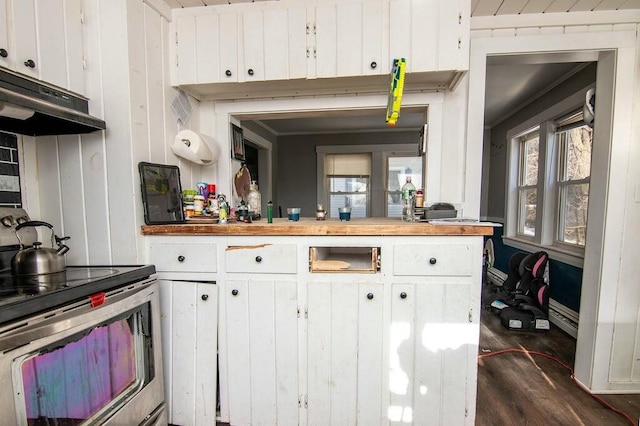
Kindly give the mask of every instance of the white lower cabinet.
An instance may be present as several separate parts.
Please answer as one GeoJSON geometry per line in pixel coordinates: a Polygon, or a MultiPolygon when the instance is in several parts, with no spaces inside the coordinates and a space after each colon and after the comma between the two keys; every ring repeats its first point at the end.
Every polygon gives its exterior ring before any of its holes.
{"type": "Polygon", "coordinates": [[[223,333],[226,344],[225,371],[226,383],[222,383],[227,402],[228,422],[233,425],[297,425],[299,405],[298,324],[298,307],[297,284],[296,280],[228,279],[223,285],[223,300],[225,312],[223,333]]]}
{"type": "Polygon", "coordinates": [[[473,425],[475,416],[480,287],[483,237],[264,237],[185,237],[150,239],[149,260],[158,264],[161,291],[163,350],[167,399],[171,424],[206,425],[218,421],[235,425],[473,425]],[[350,271],[319,268],[318,261],[324,265],[349,263],[350,271]],[[219,412],[216,416],[216,378],[219,378],[219,412]],[[215,279],[216,285],[196,280],[215,279]]]}
{"type": "Polygon", "coordinates": [[[381,409],[384,405],[383,377],[385,373],[383,361],[383,333],[384,287],[382,283],[358,283],[356,279],[347,280],[343,279],[334,281],[308,282],[307,365],[307,423],[311,425],[382,425],[384,415],[381,409]]]}
{"type": "Polygon", "coordinates": [[[163,365],[165,384],[165,394],[169,417],[169,423],[183,426],[215,424],[216,420],[217,346],[217,313],[218,303],[217,284],[205,282],[175,281],[159,279],[163,349],[163,365]]]}
{"type": "Polygon", "coordinates": [[[445,278],[431,281],[418,281],[406,283],[392,283],[391,288],[391,320],[389,334],[389,423],[396,425],[453,425],[472,424],[475,413],[475,386],[477,349],[479,334],[477,318],[469,301],[475,299],[470,291],[476,291],[470,280],[445,278]]]}

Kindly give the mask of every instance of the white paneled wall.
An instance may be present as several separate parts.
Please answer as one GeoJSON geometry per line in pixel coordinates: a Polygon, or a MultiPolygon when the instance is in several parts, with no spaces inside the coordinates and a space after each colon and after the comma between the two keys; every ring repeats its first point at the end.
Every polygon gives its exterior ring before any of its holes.
{"type": "MultiPolygon", "coordinates": [[[[215,166],[206,168],[193,165],[174,156],[169,148],[179,128],[170,108],[176,90],[169,86],[168,57],[168,21],[141,0],[86,0],[82,2],[84,56],[86,61],[84,93],[90,98],[89,108],[92,115],[103,118],[107,125],[107,130],[78,136],[22,138],[21,182],[25,207],[33,218],[52,223],[57,233],[70,236],[67,264],[126,264],[141,263],[144,258],[139,227],[144,224],[137,165],[141,161],[180,165],[184,187],[192,187],[197,180],[214,180],[215,166]]],[[[191,98],[194,109],[190,126],[198,124],[198,103],[191,98]]]]}

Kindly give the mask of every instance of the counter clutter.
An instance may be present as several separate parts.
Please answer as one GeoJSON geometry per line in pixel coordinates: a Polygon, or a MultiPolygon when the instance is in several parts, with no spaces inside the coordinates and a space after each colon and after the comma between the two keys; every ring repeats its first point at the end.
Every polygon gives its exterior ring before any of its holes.
{"type": "Polygon", "coordinates": [[[281,235],[285,236],[292,235],[322,236],[326,235],[385,236],[401,235],[412,236],[431,236],[435,235],[450,236],[459,236],[470,235],[477,236],[492,235],[493,227],[479,222],[471,223],[435,224],[416,222],[401,222],[396,218],[359,218],[348,221],[340,221],[336,219],[329,219],[321,221],[308,217],[302,217],[296,223],[283,218],[274,218],[272,224],[265,221],[258,221],[250,223],[229,222],[226,226],[204,223],[192,223],[172,225],[153,225],[142,226],[142,235],[281,235]]]}

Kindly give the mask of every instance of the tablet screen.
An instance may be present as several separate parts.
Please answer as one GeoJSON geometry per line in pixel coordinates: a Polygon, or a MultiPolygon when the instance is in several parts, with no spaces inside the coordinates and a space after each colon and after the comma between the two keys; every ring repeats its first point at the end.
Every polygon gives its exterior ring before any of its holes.
{"type": "Polygon", "coordinates": [[[141,182],[142,198],[144,210],[144,220],[147,225],[179,223],[185,223],[181,194],[182,193],[179,170],[177,166],[140,162],[139,167],[141,182]]]}

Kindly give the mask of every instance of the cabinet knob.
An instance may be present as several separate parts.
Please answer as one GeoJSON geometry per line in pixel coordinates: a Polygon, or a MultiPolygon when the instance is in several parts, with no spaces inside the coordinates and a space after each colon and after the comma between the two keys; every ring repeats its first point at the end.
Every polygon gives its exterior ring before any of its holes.
{"type": "Polygon", "coordinates": [[[207,301],[209,297],[208,294],[203,294],[201,297],[201,298],[203,301],[207,301]]]}
{"type": "Polygon", "coordinates": [[[435,258],[431,258],[430,257],[429,262],[431,265],[435,265],[437,263],[437,259],[435,258]]]}
{"type": "Polygon", "coordinates": [[[185,258],[183,255],[179,255],[177,259],[180,262],[184,262],[185,258]]]}
{"type": "Polygon", "coordinates": [[[233,289],[231,293],[232,293],[233,296],[237,296],[239,292],[237,289],[233,289]]]}
{"type": "Polygon", "coordinates": [[[253,76],[254,74],[254,70],[252,69],[248,69],[248,75],[253,76]]]}
{"type": "Polygon", "coordinates": [[[225,72],[225,74],[227,77],[231,77],[232,73],[231,70],[227,69],[225,72]]]}
{"type": "Polygon", "coordinates": [[[36,63],[31,59],[29,59],[24,62],[25,67],[34,68],[36,67],[36,63]]]}
{"type": "Polygon", "coordinates": [[[400,294],[400,298],[403,299],[405,299],[407,297],[407,293],[405,292],[401,292],[400,294]]]}
{"type": "Polygon", "coordinates": [[[262,257],[260,256],[256,256],[255,260],[258,264],[259,263],[262,261],[262,257]]]}
{"type": "Polygon", "coordinates": [[[377,63],[378,62],[372,61],[370,65],[371,68],[373,69],[377,68],[377,63]]]}
{"type": "Polygon", "coordinates": [[[9,57],[8,56],[8,51],[5,49],[4,48],[0,48],[0,57],[5,58],[9,57]]]}
{"type": "Polygon", "coordinates": [[[368,299],[370,300],[374,298],[374,294],[372,293],[368,293],[367,296],[368,299]]]}

